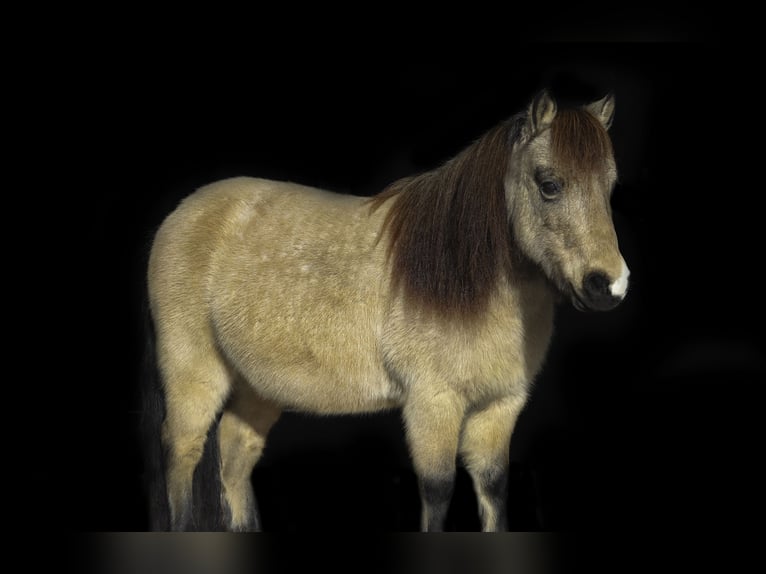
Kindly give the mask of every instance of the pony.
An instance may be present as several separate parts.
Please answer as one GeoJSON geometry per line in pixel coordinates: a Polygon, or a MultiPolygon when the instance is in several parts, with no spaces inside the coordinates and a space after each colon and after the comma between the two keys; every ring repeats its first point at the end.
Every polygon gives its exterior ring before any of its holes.
{"type": "Polygon", "coordinates": [[[629,270],[619,249],[609,200],[618,175],[609,131],[615,106],[613,93],[585,105],[562,106],[544,89],[521,111],[494,127],[436,169],[396,181],[372,197],[345,195],[284,181],[237,177],[202,186],[179,203],[158,227],[148,256],[147,285],[157,375],[152,402],[154,429],[148,434],[162,460],[150,468],[152,488],[151,529],[186,530],[200,528],[195,493],[200,490],[216,499],[212,512],[219,512],[221,529],[246,532],[262,528],[251,478],[272,426],[285,409],[318,414],[354,414],[399,408],[421,499],[421,531],[443,531],[459,459],[472,477],[482,531],[507,530],[506,506],[511,435],[552,337],[554,310],[566,298],[579,310],[612,310],[627,295],[629,270]],[[203,458],[212,460],[209,471],[201,472],[203,458]]]}

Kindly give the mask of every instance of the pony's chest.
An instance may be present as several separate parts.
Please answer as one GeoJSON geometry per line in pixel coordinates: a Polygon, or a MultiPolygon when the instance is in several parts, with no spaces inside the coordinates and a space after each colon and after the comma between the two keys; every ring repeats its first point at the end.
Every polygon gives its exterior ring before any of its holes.
{"type": "Polygon", "coordinates": [[[553,297],[546,289],[532,295],[516,293],[506,294],[495,298],[484,316],[470,321],[445,320],[415,321],[401,310],[395,312],[386,330],[388,336],[384,346],[387,362],[399,379],[410,385],[432,386],[436,392],[443,388],[449,388],[462,394],[469,403],[482,402],[509,395],[526,393],[529,384],[540,369],[552,334],[553,316],[553,297]]]}

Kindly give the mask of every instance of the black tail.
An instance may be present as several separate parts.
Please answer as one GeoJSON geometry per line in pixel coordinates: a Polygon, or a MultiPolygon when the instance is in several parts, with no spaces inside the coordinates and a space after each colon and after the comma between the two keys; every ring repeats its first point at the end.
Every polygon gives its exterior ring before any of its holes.
{"type": "MultiPolygon", "coordinates": [[[[148,504],[149,531],[166,531],[171,529],[170,513],[166,489],[166,452],[161,440],[161,430],[165,415],[165,400],[156,359],[156,343],[154,326],[146,303],[144,313],[146,340],[142,373],[142,409],[141,432],[144,456],[144,486],[148,504]]],[[[185,526],[190,530],[207,531],[226,530],[226,522],[222,502],[222,486],[220,476],[220,453],[218,439],[219,417],[209,430],[202,458],[195,471],[193,482],[193,523],[185,526]]]]}
{"type": "Polygon", "coordinates": [[[166,531],[170,529],[170,515],[166,491],[165,470],[165,452],[161,439],[161,429],[165,414],[165,403],[156,359],[155,336],[154,327],[148,307],[148,303],[144,301],[145,345],[141,375],[142,404],[141,433],[144,461],[143,481],[148,505],[149,531],[166,531]]]}
{"type": "Polygon", "coordinates": [[[195,470],[193,482],[193,530],[202,531],[221,531],[227,529],[227,522],[223,502],[223,490],[220,473],[221,467],[218,434],[220,414],[209,430],[202,458],[195,470]]]}

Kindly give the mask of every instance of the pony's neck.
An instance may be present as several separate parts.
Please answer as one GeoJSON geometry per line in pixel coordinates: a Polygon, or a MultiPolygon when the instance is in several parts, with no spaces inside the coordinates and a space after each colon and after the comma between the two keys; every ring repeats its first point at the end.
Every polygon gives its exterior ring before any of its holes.
{"type": "Polygon", "coordinates": [[[389,234],[389,253],[393,283],[410,303],[448,315],[466,316],[483,311],[500,278],[510,273],[512,262],[512,245],[504,184],[511,148],[510,121],[492,129],[466,149],[440,167],[418,176],[397,181],[373,201],[373,207],[392,197],[393,202],[384,222],[389,234]]]}

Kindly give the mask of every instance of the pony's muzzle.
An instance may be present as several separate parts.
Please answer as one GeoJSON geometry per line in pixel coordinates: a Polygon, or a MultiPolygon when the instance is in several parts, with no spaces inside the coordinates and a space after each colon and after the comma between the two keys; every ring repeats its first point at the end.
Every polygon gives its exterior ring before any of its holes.
{"type": "Polygon", "coordinates": [[[613,309],[624,299],[627,292],[627,284],[629,272],[624,262],[620,277],[614,279],[609,277],[606,273],[599,271],[590,272],[584,277],[580,296],[576,298],[575,306],[581,310],[604,311],[613,309]]]}

